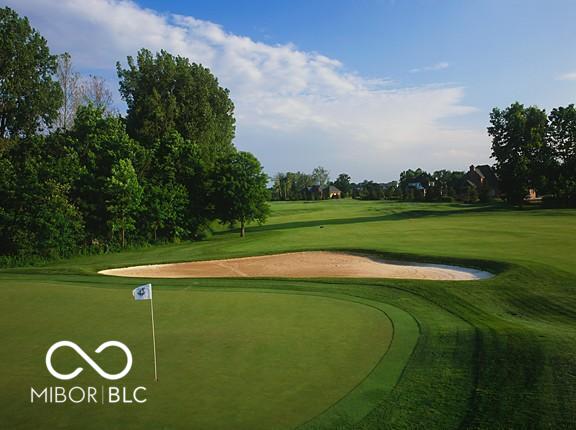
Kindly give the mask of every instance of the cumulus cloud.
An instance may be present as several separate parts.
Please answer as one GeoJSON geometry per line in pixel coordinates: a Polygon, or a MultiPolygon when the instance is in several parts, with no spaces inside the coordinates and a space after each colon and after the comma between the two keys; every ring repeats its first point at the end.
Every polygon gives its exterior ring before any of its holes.
{"type": "MultiPolygon", "coordinates": [[[[309,170],[319,164],[326,166],[335,174],[345,170],[357,180],[368,178],[379,180],[393,178],[399,171],[409,167],[462,167],[485,156],[486,139],[484,132],[447,125],[455,118],[474,112],[474,108],[463,105],[464,88],[447,85],[403,87],[386,78],[369,78],[348,69],[339,61],[315,52],[306,52],[290,44],[271,45],[230,33],[217,24],[187,16],[159,13],[126,0],[7,0],[8,4],[21,14],[29,17],[32,24],[47,38],[54,52],[70,52],[77,66],[93,72],[113,70],[114,64],[144,47],[154,51],[163,49],[209,67],[230,91],[236,106],[237,128],[236,144],[242,149],[254,152],[261,160],[269,174],[281,170],[309,170]],[[450,165],[442,165],[437,153],[451,154],[443,159],[452,161],[450,165]]],[[[448,63],[437,63],[417,70],[438,70],[448,67],[448,63]]]]}

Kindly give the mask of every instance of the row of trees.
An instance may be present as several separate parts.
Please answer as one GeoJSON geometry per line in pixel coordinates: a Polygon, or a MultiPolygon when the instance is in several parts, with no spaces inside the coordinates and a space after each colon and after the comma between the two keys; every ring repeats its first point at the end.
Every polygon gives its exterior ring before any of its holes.
{"type": "Polygon", "coordinates": [[[314,186],[324,187],[330,184],[329,172],[321,166],[318,166],[309,174],[301,172],[278,172],[272,179],[273,182],[271,190],[273,200],[280,200],[284,201],[291,200],[305,200],[307,197],[307,188],[314,186]]]}
{"type": "Polygon", "coordinates": [[[436,201],[462,199],[466,201],[476,201],[479,197],[476,190],[471,187],[467,187],[463,180],[464,172],[456,171],[441,170],[429,173],[419,168],[414,170],[410,169],[402,172],[398,183],[394,182],[386,184],[382,184],[369,180],[357,183],[352,182],[350,175],[341,172],[334,181],[330,181],[326,170],[320,167],[315,169],[311,175],[300,172],[294,172],[278,173],[273,179],[272,194],[273,200],[304,200],[310,197],[305,190],[315,185],[320,186],[335,185],[342,193],[342,197],[350,197],[361,200],[371,200],[392,199],[436,201]],[[415,182],[423,182],[426,187],[426,193],[420,192],[409,185],[415,182]]]}
{"type": "Polygon", "coordinates": [[[491,112],[488,132],[492,138],[492,155],[495,160],[502,191],[509,202],[515,204],[521,204],[529,189],[534,189],[540,194],[549,194],[563,204],[576,205],[576,109],[574,105],[555,108],[547,115],[546,111],[534,106],[526,107],[518,102],[503,110],[496,108],[491,112]]]}
{"type": "Polygon", "coordinates": [[[352,184],[352,197],[363,200],[374,200],[389,199],[413,201],[445,201],[460,200],[472,202],[478,200],[479,196],[475,188],[468,186],[463,179],[464,171],[457,171],[441,170],[430,173],[420,168],[401,171],[399,181],[383,184],[366,180],[360,183],[352,184]]]}
{"type": "Polygon", "coordinates": [[[486,201],[489,197],[479,195],[479,191],[474,187],[469,185],[464,179],[465,172],[461,171],[452,171],[443,169],[430,173],[422,169],[418,168],[414,170],[411,169],[401,172],[396,194],[397,198],[406,200],[443,201],[460,200],[468,202],[474,202],[479,199],[486,201]],[[425,192],[413,186],[417,182],[425,187],[425,192]]]}
{"type": "Polygon", "coordinates": [[[513,204],[522,204],[531,189],[559,204],[576,206],[576,107],[572,104],[566,107],[555,108],[549,113],[535,106],[526,107],[518,102],[503,110],[496,108],[491,112],[488,132],[492,139],[492,157],[496,160],[495,169],[497,184],[489,184],[486,180],[480,184],[471,184],[463,171],[440,170],[430,173],[419,168],[414,170],[410,169],[402,172],[397,186],[367,181],[355,184],[347,173],[340,174],[334,182],[319,181],[317,176],[295,173],[278,174],[274,179],[274,197],[279,200],[306,199],[305,188],[314,185],[333,184],[342,191],[343,196],[366,200],[393,199],[436,201],[459,200],[469,202],[485,202],[496,196],[501,196],[513,204]]]}
{"type": "Polygon", "coordinates": [[[148,242],[201,237],[213,220],[240,225],[243,236],[247,221],[264,221],[268,212],[266,183],[267,179],[258,160],[251,154],[237,151],[232,143],[235,130],[234,107],[228,93],[207,68],[163,51],[155,55],[146,50],[139,51],[136,59],[128,56],[128,68],[117,65],[121,94],[128,106],[125,118],[114,113],[107,90],[99,78],[82,79],[74,72],[69,55],[57,56],[51,54],[44,39],[10,8],[0,9],[0,34],[4,42],[0,50],[0,255],[68,255],[86,248],[105,249],[133,242],[148,242]]]}

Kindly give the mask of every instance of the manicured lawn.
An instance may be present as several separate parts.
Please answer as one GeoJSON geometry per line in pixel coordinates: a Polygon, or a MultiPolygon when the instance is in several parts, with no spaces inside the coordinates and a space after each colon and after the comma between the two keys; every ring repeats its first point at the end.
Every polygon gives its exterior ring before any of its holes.
{"type": "MultiPolygon", "coordinates": [[[[317,415],[347,394],[376,367],[389,348],[393,336],[391,323],[386,314],[376,307],[334,296],[245,291],[171,290],[157,292],[156,307],[160,382],[153,382],[152,353],[148,302],[133,303],[129,290],[122,288],[100,289],[49,284],[32,286],[19,284],[3,287],[2,315],[5,319],[2,353],[5,375],[1,396],[4,409],[3,424],[10,428],[56,428],[66,422],[73,423],[75,428],[222,428],[290,428],[317,415]],[[121,381],[123,386],[148,386],[149,401],[143,405],[128,407],[109,405],[101,407],[70,405],[23,405],[29,396],[24,387],[92,385],[99,386],[104,382],[69,349],[58,350],[53,360],[59,372],[68,373],[80,365],[86,368],[82,375],[70,382],[51,379],[43,365],[43,358],[49,345],[63,337],[80,345],[109,373],[119,372],[124,366],[123,353],[110,349],[97,358],[91,351],[105,340],[120,340],[131,348],[135,361],[132,373],[121,381]]],[[[384,388],[392,389],[394,381],[383,381],[384,388]]],[[[416,330],[411,338],[414,343],[418,335],[416,330]]],[[[401,365],[410,355],[402,355],[401,365]]],[[[398,377],[402,365],[393,376],[398,377]]]]}
{"type": "MultiPolygon", "coordinates": [[[[80,257],[43,266],[6,270],[0,273],[0,319],[3,343],[0,399],[3,420],[11,428],[31,426],[39,419],[51,428],[69,425],[86,428],[174,428],[221,429],[289,428],[302,424],[304,428],[425,429],[483,429],[576,428],[576,210],[512,210],[498,206],[341,201],[314,203],[275,203],[269,224],[249,228],[247,238],[240,239],[235,231],[220,230],[207,241],[158,246],[111,255],[80,257]],[[468,282],[361,280],[252,280],[248,279],[156,280],[159,342],[160,382],[152,382],[148,303],[132,303],[129,292],[137,280],[97,276],[94,271],[107,267],[230,257],[310,249],[348,249],[369,251],[412,259],[465,264],[499,272],[491,280],[468,282]],[[125,384],[148,385],[150,401],[144,406],[75,407],[70,409],[27,404],[30,385],[55,384],[42,363],[49,344],[68,337],[91,351],[104,341],[117,338],[132,347],[136,363],[125,384]],[[386,355],[391,329],[387,314],[395,325],[394,338],[386,355]]],[[[75,382],[100,384],[89,367],[75,382]]],[[[78,358],[72,353],[62,356],[63,365],[78,366],[78,358]]],[[[118,357],[102,355],[101,364],[113,368],[118,357]]]]}

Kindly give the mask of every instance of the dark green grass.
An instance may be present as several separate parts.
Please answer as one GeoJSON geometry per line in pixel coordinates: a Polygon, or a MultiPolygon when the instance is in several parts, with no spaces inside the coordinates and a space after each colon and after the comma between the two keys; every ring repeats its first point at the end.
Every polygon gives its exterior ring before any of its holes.
{"type": "MultiPolygon", "coordinates": [[[[221,231],[205,242],[169,245],[104,256],[81,257],[40,267],[7,270],[0,274],[1,287],[32,287],[38,292],[44,284],[59,289],[85,286],[95,292],[113,287],[129,289],[136,280],[95,276],[94,272],[102,268],[141,264],[230,257],[310,249],[348,249],[363,250],[418,260],[449,262],[485,267],[499,273],[494,279],[474,282],[404,281],[398,280],[165,280],[157,284],[167,292],[183,288],[221,290],[259,288],[270,290],[344,295],[355,299],[381,302],[405,311],[417,320],[420,332],[418,342],[394,389],[374,388],[349,397],[348,409],[345,400],[310,422],[303,412],[297,421],[310,428],[409,429],[576,429],[576,210],[511,210],[498,206],[472,206],[445,204],[413,204],[377,202],[331,201],[316,203],[277,203],[268,225],[249,228],[246,239],[237,238],[237,232],[221,231]],[[357,404],[365,405],[366,414],[353,414],[357,404]]],[[[45,337],[44,325],[31,323],[29,328],[10,326],[6,318],[37,321],[43,310],[43,297],[49,296],[49,289],[38,295],[36,308],[27,308],[24,299],[14,298],[2,312],[3,339],[26,344],[28,330],[33,330],[32,341],[38,343],[45,337]]],[[[231,418],[255,416],[263,404],[251,409],[222,408],[213,414],[223,428],[239,428],[231,418]]],[[[3,415],[9,398],[17,398],[2,387],[3,415]]],[[[56,315],[64,309],[57,301],[49,307],[56,315]]],[[[212,390],[206,396],[217,399],[226,390],[212,390]]],[[[275,428],[269,421],[261,420],[261,428],[275,428]]],[[[281,396],[284,390],[271,386],[270,392],[281,396]]],[[[172,422],[188,428],[207,428],[189,426],[176,418],[172,422]]],[[[95,334],[110,334],[96,327],[92,327],[95,334]]],[[[152,421],[148,428],[161,428],[160,423],[152,421]]],[[[284,413],[277,412],[276,420],[283,419],[284,413]]],[[[2,362],[15,362],[11,355],[2,362]]],[[[286,403],[286,410],[298,414],[286,403]]],[[[107,423],[105,414],[98,422],[107,423]]],[[[9,375],[10,365],[2,372],[9,375]]],[[[101,318],[95,310],[92,318],[101,318]]]]}

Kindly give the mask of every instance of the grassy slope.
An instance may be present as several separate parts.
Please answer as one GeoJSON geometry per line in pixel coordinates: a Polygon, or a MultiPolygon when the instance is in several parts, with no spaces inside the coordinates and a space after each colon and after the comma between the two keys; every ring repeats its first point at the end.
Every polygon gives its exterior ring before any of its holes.
{"type": "Polygon", "coordinates": [[[334,428],[337,421],[344,427],[356,428],[427,429],[476,428],[489,429],[572,428],[576,427],[576,405],[573,400],[576,394],[576,212],[569,210],[508,210],[497,207],[341,201],[315,203],[279,203],[274,205],[274,215],[269,224],[249,229],[247,238],[240,240],[235,233],[220,232],[207,242],[157,247],[110,256],[83,257],[42,267],[7,271],[0,279],[1,283],[50,278],[55,282],[88,282],[92,285],[129,285],[128,281],[88,276],[96,269],[126,265],[227,257],[304,249],[362,249],[412,255],[414,259],[434,257],[446,262],[452,259],[487,260],[507,263],[506,270],[493,280],[465,283],[398,281],[314,281],[174,280],[162,283],[167,287],[258,287],[346,294],[386,302],[405,310],[419,321],[421,333],[420,339],[397,387],[391,392],[374,391],[369,400],[380,404],[358,423],[344,415],[309,422],[311,428],[334,428]]]}

